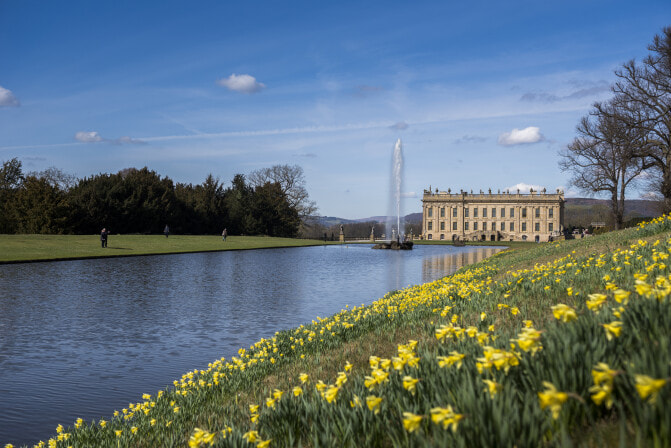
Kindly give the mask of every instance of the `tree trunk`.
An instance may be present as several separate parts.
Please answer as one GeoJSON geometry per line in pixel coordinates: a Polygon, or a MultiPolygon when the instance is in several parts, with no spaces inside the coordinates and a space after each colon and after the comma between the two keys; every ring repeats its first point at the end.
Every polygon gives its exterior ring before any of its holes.
{"type": "Polygon", "coordinates": [[[663,195],[662,212],[664,214],[671,212],[671,153],[666,158],[667,163],[662,169],[662,180],[660,188],[660,193],[663,195]]]}
{"type": "Polygon", "coordinates": [[[621,229],[623,221],[623,211],[618,198],[617,188],[612,190],[611,199],[611,210],[613,217],[615,231],[621,229]]]}

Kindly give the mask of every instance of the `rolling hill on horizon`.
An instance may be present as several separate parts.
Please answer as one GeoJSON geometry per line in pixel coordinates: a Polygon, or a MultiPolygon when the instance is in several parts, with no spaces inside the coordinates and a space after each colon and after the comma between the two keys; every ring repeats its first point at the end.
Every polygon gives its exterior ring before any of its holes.
{"type": "MultiPolygon", "coordinates": [[[[636,215],[642,217],[654,217],[660,214],[658,201],[654,201],[638,199],[625,200],[625,215],[636,215]]],[[[338,224],[369,222],[386,222],[389,217],[382,215],[356,219],[348,219],[336,217],[322,216],[316,217],[318,223],[325,226],[330,226],[338,224]]],[[[599,207],[609,207],[610,201],[606,199],[586,198],[565,198],[565,206],[567,211],[573,209],[599,207]]],[[[406,223],[421,223],[422,217],[421,211],[404,215],[404,219],[406,223]]]]}

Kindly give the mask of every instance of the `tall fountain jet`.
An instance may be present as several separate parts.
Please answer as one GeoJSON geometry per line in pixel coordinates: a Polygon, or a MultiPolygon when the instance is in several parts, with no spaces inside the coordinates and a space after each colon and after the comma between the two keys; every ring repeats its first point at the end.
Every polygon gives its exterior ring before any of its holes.
{"type": "Polygon", "coordinates": [[[408,250],[412,249],[413,243],[410,241],[404,241],[404,232],[402,228],[401,209],[401,194],[403,171],[402,141],[398,139],[394,147],[392,162],[390,189],[390,203],[388,216],[385,228],[387,239],[389,239],[389,243],[381,243],[374,246],[373,249],[397,249],[408,250]]]}
{"type": "Polygon", "coordinates": [[[401,228],[401,195],[403,163],[402,144],[400,137],[395,144],[392,159],[390,194],[390,211],[386,225],[386,231],[387,237],[398,242],[402,240],[403,232],[401,228]]]}

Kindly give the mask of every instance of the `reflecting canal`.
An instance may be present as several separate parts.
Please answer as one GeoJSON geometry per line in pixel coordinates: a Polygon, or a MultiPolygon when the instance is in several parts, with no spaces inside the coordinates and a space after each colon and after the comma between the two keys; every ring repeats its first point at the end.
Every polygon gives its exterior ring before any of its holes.
{"type": "Polygon", "coordinates": [[[154,394],[188,371],[202,367],[223,356],[230,358],[239,349],[278,332],[339,311],[346,305],[369,304],[389,291],[439,278],[491,255],[502,248],[416,245],[413,251],[375,251],[367,245],[347,245],[88,260],[9,265],[0,265],[0,445],[32,443],[54,436],[57,424],[71,425],[78,416],[87,421],[111,416],[112,412],[140,399],[143,393],[154,394]]]}

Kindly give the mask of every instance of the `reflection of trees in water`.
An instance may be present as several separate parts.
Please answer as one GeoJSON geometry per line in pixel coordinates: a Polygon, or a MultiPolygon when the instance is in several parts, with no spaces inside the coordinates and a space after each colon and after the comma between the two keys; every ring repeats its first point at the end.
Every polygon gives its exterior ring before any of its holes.
{"type": "Polygon", "coordinates": [[[461,251],[457,253],[453,253],[424,259],[422,265],[422,282],[428,282],[440,276],[436,275],[437,271],[443,275],[448,275],[454,272],[464,266],[476,263],[491,256],[502,249],[501,248],[487,247],[485,248],[479,248],[475,250],[461,251]]]}

